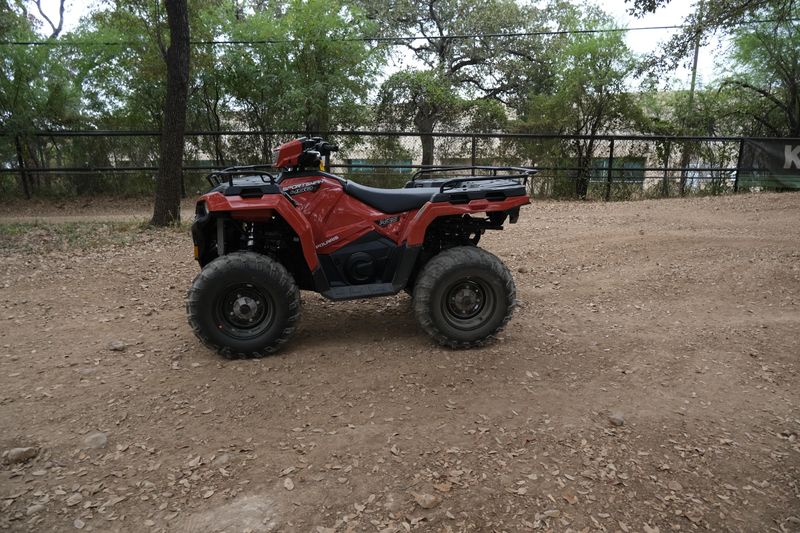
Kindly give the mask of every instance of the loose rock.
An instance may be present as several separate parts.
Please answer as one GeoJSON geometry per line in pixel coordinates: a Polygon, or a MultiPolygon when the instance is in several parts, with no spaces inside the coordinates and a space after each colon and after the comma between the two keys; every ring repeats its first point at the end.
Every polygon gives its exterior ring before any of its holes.
{"type": "Polygon", "coordinates": [[[219,467],[223,466],[229,463],[231,458],[229,454],[225,453],[216,457],[212,462],[212,466],[219,467]]]}
{"type": "Polygon", "coordinates": [[[34,447],[23,447],[19,448],[13,448],[4,453],[5,461],[10,464],[25,462],[37,456],[38,454],[38,449],[34,447]]]}
{"type": "Polygon", "coordinates": [[[126,344],[122,341],[118,340],[114,340],[109,343],[109,349],[112,351],[124,351],[126,347],[126,344]]]}
{"type": "Polygon", "coordinates": [[[100,432],[94,432],[87,435],[84,439],[84,449],[96,449],[105,448],[107,444],[107,437],[106,433],[100,432]]]}
{"type": "Polygon", "coordinates": [[[624,425],[625,421],[623,414],[619,412],[612,412],[608,418],[609,422],[614,426],[620,427],[624,425]]]}
{"type": "Polygon", "coordinates": [[[44,510],[45,506],[41,504],[33,504],[26,509],[26,515],[30,516],[31,515],[38,513],[44,510]]]}
{"type": "Polygon", "coordinates": [[[669,489],[677,492],[682,490],[682,485],[678,482],[673,480],[668,483],[668,487],[669,489]]]}
{"type": "Polygon", "coordinates": [[[425,493],[419,494],[414,493],[412,495],[415,501],[421,508],[426,509],[431,509],[437,506],[441,502],[441,498],[435,495],[425,493]]]}

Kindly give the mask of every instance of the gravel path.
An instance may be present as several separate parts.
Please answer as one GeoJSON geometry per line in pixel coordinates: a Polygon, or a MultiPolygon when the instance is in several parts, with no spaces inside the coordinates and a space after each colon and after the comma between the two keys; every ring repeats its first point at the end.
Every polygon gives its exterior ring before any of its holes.
{"type": "MultiPolygon", "coordinates": [[[[523,210],[519,223],[487,236],[480,244],[508,263],[518,286],[519,308],[500,341],[480,350],[452,351],[435,347],[413,322],[408,295],[336,304],[304,292],[302,327],[282,354],[261,360],[227,361],[201,347],[186,323],[183,296],[197,271],[186,230],[132,231],[126,241],[64,247],[43,228],[33,237],[44,245],[33,251],[10,240],[0,247],[0,450],[35,448],[9,455],[0,468],[0,529],[19,531],[400,531],[799,531],[800,522],[800,194],[764,195],[603,204],[537,202],[523,210]]],[[[128,216],[87,206],[86,217],[128,216]]]]}

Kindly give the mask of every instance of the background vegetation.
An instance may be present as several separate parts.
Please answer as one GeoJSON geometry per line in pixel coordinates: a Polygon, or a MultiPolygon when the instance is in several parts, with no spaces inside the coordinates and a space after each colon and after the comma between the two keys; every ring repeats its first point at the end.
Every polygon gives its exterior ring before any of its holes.
{"type": "MultiPolygon", "coordinates": [[[[687,18],[686,28],[653,57],[637,57],[626,46],[623,33],[614,31],[615,22],[598,7],[569,0],[542,2],[498,0],[189,0],[191,71],[187,110],[187,130],[295,130],[311,132],[365,128],[418,132],[422,154],[412,154],[395,139],[374,139],[367,145],[351,141],[344,150],[397,161],[414,155],[425,164],[463,151],[464,147],[429,135],[444,130],[474,132],[504,131],[594,136],[611,133],[800,136],[800,7],[792,0],[730,0],[701,3],[687,18]],[[731,48],[722,77],[690,94],[688,88],[663,83],[677,64],[685,63],[694,45],[716,33],[726,35],[731,48]]],[[[73,138],[33,136],[34,131],[73,129],[161,131],[166,79],[165,51],[169,40],[165,8],[160,0],[107,0],[98,4],[73,32],[63,33],[60,19],[41,24],[35,0],[0,0],[0,132],[0,165],[8,169],[23,164],[30,171],[25,184],[16,173],[0,176],[0,194],[20,194],[26,185],[33,194],[139,193],[152,191],[152,172],[122,179],[112,172],[55,176],[35,169],[47,167],[144,167],[158,164],[158,137],[93,137],[73,138]]],[[[187,137],[186,164],[205,166],[268,161],[278,138],[267,135],[187,137]]],[[[592,137],[573,141],[513,142],[491,148],[507,160],[568,161],[580,170],[573,194],[585,197],[598,144],[592,137]]],[[[628,0],[632,13],[652,12],[669,0],[628,0]]],[[[187,175],[187,188],[196,188],[200,173],[187,175]]]]}

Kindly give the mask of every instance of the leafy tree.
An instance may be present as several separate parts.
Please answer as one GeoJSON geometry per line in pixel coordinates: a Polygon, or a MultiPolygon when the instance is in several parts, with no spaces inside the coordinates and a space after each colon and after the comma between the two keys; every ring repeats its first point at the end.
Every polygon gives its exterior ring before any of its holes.
{"type": "MultiPolygon", "coordinates": [[[[785,20],[797,17],[797,0],[705,0],[699,4],[703,7],[687,14],[684,22],[687,27],[683,29],[667,42],[660,54],[651,58],[650,67],[666,71],[672,69],[688,56],[698,39],[702,40],[717,31],[726,31],[740,25],[747,25],[754,20],[763,20],[764,15],[768,14],[770,20],[785,20]]],[[[635,16],[642,16],[652,13],[669,4],[673,0],[625,0],[631,14],[635,16]]]]}
{"type": "Polygon", "coordinates": [[[759,18],[773,21],[739,27],[733,31],[733,52],[731,62],[731,74],[722,80],[722,86],[735,92],[737,96],[735,104],[728,113],[739,118],[745,126],[742,133],[749,135],[783,136],[800,137],[800,22],[800,3],[794,9],[789,18],[779,18],[781,13],[770,7],[758,12],[759,18]]]}
{"type": "Polygon", "coordinates": [[[423,164],[432,164],[434,144],[432,134],[439,125],[453,124],[454,117],[464,117],[474,108],[469,104],[477,99],[493,99],[510,104],[520,93],[520,87],[546,79],[546,69],[541,61],[544,44],[542,39],[520,36],[510,38],[496,37],[497,34],[520,32],[533,28],[540,28],[543,16],[541,11],[529,5],[523,6],[511,0],[396,0],[389,2],[362,0],[371,15],[380,22],[383,35],[421,35],[421,40],[403,41],[406,47],[425,68],[421,70],[400,72],[387,79],[379,95],[378,120],[383,124],[394,123],[401,127],[412,123],[421,136],[423,164]],[[536,82],[528,75],[532,72],[539,72],[536,82]]]}
{"type": "MultiPolygon", "coordinates": [[[[577,170],[574,194],[581,199],[586,197],[597,142],[595,135],[619,132],[637,120],[637,107],[625,84],[637,64],[624,42],[622,35],[616,32],[604,33],[565,33],[551,44],[552,63],[554,71],[553,91],[546,93],[531,93],[521,114],[517,127],[528,132],[553,133],[588,137],[569,140],[569,146],[561,145],[556,147],[564,159],[569,153],[577,170]]],[[[595,7],[577,7],[567,2],[559,2],[558,29],[569,32],[580,29],[600,29],[614,26],[612,19],[595,7]]]]}
{"type": "Polygon", "coordinates": [[[449,80],[430,70],[421,71],[405,71],[394,74],[383,83],[379,95],[379,104],[377,110],[377,116],[384,127],[405,129],[412,125],[419,133],[422,145],[422,165],[429,165],[433,163],[434,137],[431,135],[439,125],[453,123],[468,106],[468,102],[456,94],[449,80]]]}
{"type": "MultiPolygon", "coordinates": [[[[335,126],[354,127],[366,120],[363,106],[381,58],[380,51],[359,39],[371,32],[371,25],[358,7],[338,0],[300,0],[262,2],[252,15],[241,15],[232,27],[233,40],[266,41],[262,44],[232,47],[225,50],[221,58],[224,86],[233,99],[232,105],[240,111],[241,120],[250,128],[260,130],[295,129],[313,133],[325,132],[335,126]]],[[[267,160],[273,139],[263,136],[261,150],[262,160],[267,160]]]]}
{"type": "MultiPolygon", "coordinates": [[[[79,95],[67,69],[60,50],[45,46],[6,46],[2,47],[3,58],[0,65],[0,129],[7,134],[2,145],[2,161],[14,159],[21,170],[20,184],[25,196],[30,196],[41,180],[35,169],[47,166],[47,138],[33,136],[33,131],[54,129],[75,123],[78,113],[79,95]]],[[[0,9],[0,32],[7,40],[20,41],[39,40],[33,21],[22,2],[12,3],[5,1],[0,9]]],[[[61,22],[52,29],[51,39],[58,38],[61,22]]]]}

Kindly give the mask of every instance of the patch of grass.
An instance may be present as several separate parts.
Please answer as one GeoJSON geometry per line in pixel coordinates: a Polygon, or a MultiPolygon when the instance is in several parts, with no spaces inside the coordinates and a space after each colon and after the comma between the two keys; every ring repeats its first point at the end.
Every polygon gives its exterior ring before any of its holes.
{"type": "Polygon", "coordinates": [[[25,222],[23,223],[0,223],[0,251],[11,252],[33,252],[37,253],[55,251],[83,250],[112,245],[128,245],[149,228],[138,222],[72,222],[60,223],[38,222],[25,222]]]}

